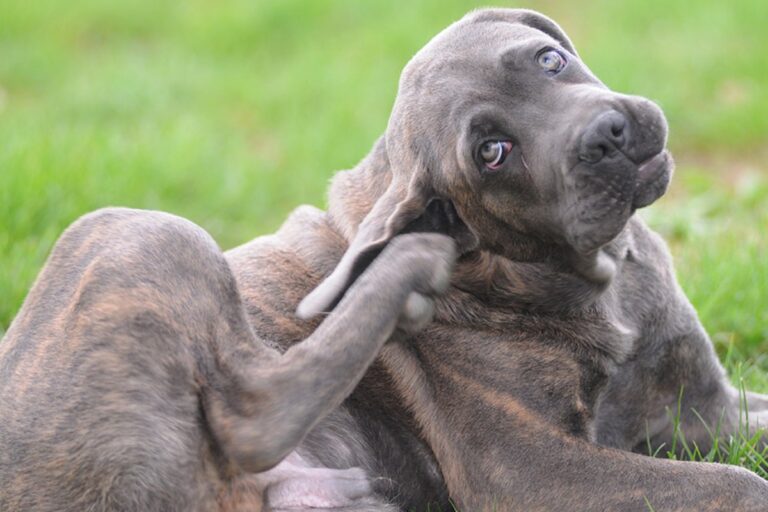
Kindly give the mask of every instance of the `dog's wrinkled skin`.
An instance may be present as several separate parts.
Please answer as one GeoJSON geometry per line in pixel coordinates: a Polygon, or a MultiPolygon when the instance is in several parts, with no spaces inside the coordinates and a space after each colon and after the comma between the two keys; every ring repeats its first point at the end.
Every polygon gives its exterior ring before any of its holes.
{"type": "MultiPolygon", "coordinates": [[[[424,510],[429,502],[449,509],[448,496],[464,510],[647,510],[647,502],[657,510],[766,510],[768,484],[746,470],[714,464],[674,462],[638,455],[648,434],[654,446],[670,442],[673,428],[666,409],[675,407],[682,386],[682,429],[705,450],[712,442],[696,414],[726,435],[737,429],[739,403],[690,304],[677,286],[664,242],[632,214],[664,193],[671,173],[663,114],[651,101],[610,92],[581,64],[569,40],[553,22],[531,11],[485,10],[472,13],[436,37],[405,68],[387,133],[356,168],[335,176],[328,213],[304,206],[291,215],[279,232],[226,253],[226,264],[217,254],[183,272],[126,274],[129,285],[158,283],[170,292],[161,300],[124,296],[125,281],[92,281],[100,276],[83,266],[95,249],[88,236],[76,244],[64,236],[0,349],[1,444],[15,449],[0,456],[0,500],[53,495],[73,500],[85,491],[102,499],[121,499],[120,490],[162,482],[161,503],[145,510],[172,510],[193,489],[207,497],[218,494],[221,508],[246,511],[263,494],[269,510],[424,510]],[[438,299],[434,321],[418,334],[393,336],[348,399],[311,430],[299,447],[274,469],[245,477],[239,469],[259,470],[251,450],[290,446],[272,440],[287,424],[260,426],[261,402],[242,404],[238,387],[214,372],[166,374],[189,382],[157,411],[154,389],[134,389],[125,397],[104,392],[83,395],[76,379],[98,377],[94,364],[112,378],[127,368],[118,361],[150,358],[136,365],[145,386],[161,363],[233,368],[238,384],[252,355],[270,352],[254,339],[273,340],[284,350],[314,334],[316,313],[333,309],[336,318],[358,318],[361,326],[374,325],[375,309],[354,310],[376,275],[403,287],[390,298],[389,323],[397,317],[408,290],[422,291],[413,282],[388,273],[397,254],[408,251],[395,235],[411,231],[436,231],[452,236],[461,255],[446,295],[438,299]],[[478,146],[488,140],[512,140],[513,149],[500,169],[489,172],[478,159],[478,146]],[[156,429],[144,436],[140,419],[158,417],[205,452],[196,459],[176,438],[156,429]],[[149,340],[178,339],[176,346],[113,342],[107,361],[93,357],[105,341],[137,334],[149,340]],[[557,76],[546,73],[536,62],[544,47],[562,51],[569,63],[557,76]],[[81,435],[81,430],[113,416],[128,437],[81,435]],[[206,295],[209,285],[225,280],[229,294],[206,295]],[[68,302],[82,283],[93,283],[76,303],[68,302]],[[59,491],[45,484],[53,476],[68,484],[59,491]],[[242,326],[239,298],[255,338],[242,326]],[[147,312],[147,318],[126,316],[131,306],[147,312]],[[106,472],[113,467],[142,468],[125,474],[106,472]],[[55,265],[57,254],[69,254],[66,266],[55,265]],[[105,455],[97,460],[74,458],[81,453],[105,455]],[[80,348],[84,340],[97,340],[93,350],[80,348]],[[189,480],[162,479],[166,471],[189,480]],[[36,422],[35,410],[50,415],[36,422]]],[[[768,399],[749,394],[751,429],[768,420],[768,399]]],[[[302,401],[295,396],[274,405],[285,420],[302,401]]],[[[130,241],[147,237],[142,226],[127,226],[119,235],[130,241]]],[[[182,248],[160,240],[150,252],[183,253],[182,248]]]]}

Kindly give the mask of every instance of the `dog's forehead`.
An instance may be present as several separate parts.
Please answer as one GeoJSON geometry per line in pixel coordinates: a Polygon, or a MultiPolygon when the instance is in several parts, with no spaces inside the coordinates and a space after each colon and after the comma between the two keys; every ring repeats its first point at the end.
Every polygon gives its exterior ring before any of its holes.
{"type": "Polygon", "coordinates": [[[520,23],[501,21],[478,23],[459,22],[449,27],[439,34],[422,50],[433,57],[441,55],[452,56],[485,56],[496,57],[507,51],[537,43],[559,46],[558,42],[551,36],[540,30],[520,23]]]}
{"type": "Polygon", "coordinates": [[[407,74],[421,74],[440,69],[465,69],[466,65],[474,66],[495,65],[501,62],[514,62],[519,54],[534,47],[560,46],[559,42],[547,33],[521,23],[503,21],[485,22],[481,23],[461,21],[450,26],[436,36],[416,54],[406,68],[407,74]]]}

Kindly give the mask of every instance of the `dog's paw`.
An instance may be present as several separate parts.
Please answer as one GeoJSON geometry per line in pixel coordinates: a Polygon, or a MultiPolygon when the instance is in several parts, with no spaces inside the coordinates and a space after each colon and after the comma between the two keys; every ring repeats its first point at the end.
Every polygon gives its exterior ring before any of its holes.
{"type": "Polygon", "coordinates": [[[431,320],[434,314],[434,303],[435,297],[445,292],[450,284],[450,277],[456,257],[455,242],[447,236],[431,233],[418,233],[396,236],[379,258],[388,264],[394,279],[402,279],[409,292],[398,322],[398,327],[410,333],[423,329],[431,320]]]}

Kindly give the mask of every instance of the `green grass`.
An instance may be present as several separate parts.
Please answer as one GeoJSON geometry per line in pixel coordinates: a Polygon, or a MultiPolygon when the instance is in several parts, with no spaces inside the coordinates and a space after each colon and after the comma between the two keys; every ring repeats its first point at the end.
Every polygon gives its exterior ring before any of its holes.
{"type": "MultiPolygon", "coordinates": [[[[739,423],[735,433],[726,437],[721,434],[720,425],[709,425],[699,416],[709,435],[713,446],[707,451],[702,451],[696,443],[688,440],[681,426],[681,405],[685,390],[681,388],[676,409],[668,411],[673,427],[673,438],[669,446],[663,445],[654,449],[649,438],[647,442],[649,456],[664,457],[675,460],[698,461],[736,465],[751,470],[764,479],[768,479],[768,447],[765,443],[765,429],[750,433],[748,426],[749,422],[749,412],[747,406],[746,389],[742,363],[732,361],[733,354],[730,350],[726,356],[726,364],[740,392],[741,400],[739,423]]],[[[649,510],[654,510],[648,498],[644,497],[645,503],[649,510]]]]}
{"type": "MultiPolygon", "coordinates": [[[[189,218],[209,230],[225,249],[275,229],[291,209],[304,202],[323,206],[325,186],[334,170],[354,166],[384,129],[402,66],[432,35],[470,9],[486,3],[457,0],[416,0],[404,5],[392,1],[265,0],[168,2],[161,0],[102,1],[4,0],[0,5],[0,336],[6,329],[59,233],[79,215],[104,205],[119,205],[166,210],[189,218]]],[[[670,143],[680,167],[670,194],[643,215],[670,241],[683,287],[697,308],[721,355],[730,350],[729,368],[740,369],[747,388],[768,391],[768,302],[768,51],[764,0],[705,0],[695,3],[684,0],[587,1],[546,0],[518,2],[551,15],[567,30],[587,64],[610,88],[650,97],[662,104],[671,125],[670,143]]]]}
{"type": "MultiPolygon", "coordinates": [[[[675,258],[678,276],[688,296],[696,307],[721,356],[730,348],[734,355],[731,361],[740,361],[748,357],[768,370],[763,354],[768,354],[768,224],[768,176],[765,167],[729,176],[730,181],[711,172],[699,171],[695,168],[684,169],[676,178],[675,188],[669,196],[642,214],[669,241],[675,258]]],[[[760,379],[754,372],[744,375],[748,382],[768,391],[768,380],[760,379]]]]}

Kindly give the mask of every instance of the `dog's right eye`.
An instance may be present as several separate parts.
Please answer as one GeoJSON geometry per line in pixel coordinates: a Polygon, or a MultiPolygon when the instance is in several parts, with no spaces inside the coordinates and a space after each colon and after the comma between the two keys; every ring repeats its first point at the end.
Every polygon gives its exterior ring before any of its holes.
{"type": "Polygon", "coordinates": [[[486,141],[480,148],[479,155],[486,167],[491,170],[495,170],[501,167],[509,153],[511,152],[513,145],[511,141],[486,141]]]}

